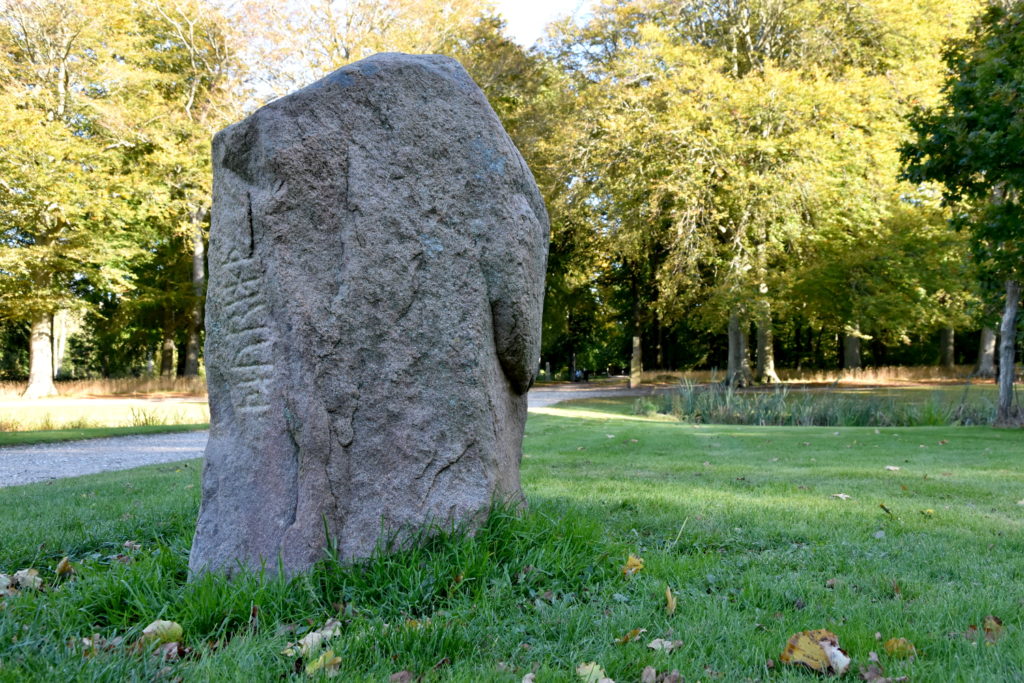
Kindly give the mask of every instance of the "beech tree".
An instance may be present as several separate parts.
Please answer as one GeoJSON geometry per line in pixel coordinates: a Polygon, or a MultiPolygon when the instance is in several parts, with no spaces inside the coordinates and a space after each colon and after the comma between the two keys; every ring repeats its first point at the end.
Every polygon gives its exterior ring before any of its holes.
{"type": "Polygon", "coordinates": [[[30,323],[30,381],[24,396],[39,397],[55,393],[51,352],[51,323],[56,311],[82,306],[78,291],[98,287],[116,291],[128,289],[128,264],[138,251],[130,231],[147,209],[138,199],[131,171],[123,162],[135,150],[131,132],[124,126],[114,102],[128,79],[121,54],[127,17],[121,5],[71,0],[5,0],[0,20],[0,79],[4,91],[0,103],[0,225],[0,317],[30,323]]]}
{"type": "Polygon", "coordinates": [[[902,148],[906,177],[916,182],[934,181],[941,184],[944,201],[954,209],[953,225],[968,230],[975,244],[975,251],[986,268],[1003,276],[1005,295],[1000,332],[998,424],[1020,424],[1022,415],[1020,405],[1014,402],[1015,351],[1024,264],[1024,116],[1017,100],[1024,87],[1024,6],[1018,3],[991,6],[977,18],[968,37],[952,42],[943,53],[949,71],[940,103],[919,109],[909,118],[916,138],[902,148]]]}

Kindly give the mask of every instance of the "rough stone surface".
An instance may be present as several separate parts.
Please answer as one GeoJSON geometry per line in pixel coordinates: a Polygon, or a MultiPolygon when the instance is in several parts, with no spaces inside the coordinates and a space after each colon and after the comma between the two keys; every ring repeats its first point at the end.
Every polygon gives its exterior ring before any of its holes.
{"type": "Polygon", "coordinates": [[[475,520],[495,500],[521,500],[519,469],[527,392],[538,360],[549,223],[532,176],[480,91],[458,63],[446,57],[384,54],[347,66],[304,89],[271,103],[214,139],[214,205],[210,244],[206,350],[212,426],[205,456],[202,505],[190,561],[192,572],[264,566],[292,574],[323,558],[329,540],[344,561],[367,557],[383,538],[426,525],[475,520]]]}

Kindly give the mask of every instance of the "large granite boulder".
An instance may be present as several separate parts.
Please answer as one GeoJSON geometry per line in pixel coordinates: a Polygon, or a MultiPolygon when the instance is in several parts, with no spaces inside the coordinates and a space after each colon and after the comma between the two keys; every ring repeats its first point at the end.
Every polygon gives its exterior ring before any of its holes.
{"type": "Polygon", "coordinates": [[[214,139],[214,206],[210,241],[206,357],[212,423],[203,474],[202,505],[190,559],[191,571],[234,571],[238,566],[296,573],[322,558],[331,546],[345,562],[368,556],[383,539],[400,540],[418,528],[478,521],[494,501],[521,501],[519,471],[527,392],[537,367],[548,234],[548,217],[531,174],[479,89],[458,63],[447,57],[380,54],[346,67],[221,131],[214,139]]]}

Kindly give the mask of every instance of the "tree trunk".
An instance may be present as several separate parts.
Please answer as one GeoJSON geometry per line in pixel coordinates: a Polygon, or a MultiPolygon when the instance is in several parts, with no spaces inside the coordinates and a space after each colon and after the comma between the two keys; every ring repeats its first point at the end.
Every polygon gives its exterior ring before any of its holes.
{"type": "Polygon", "coordinates": [[[955,330],[951,327],[945,327],[940,330],[940,366],[948,371],[952,371],[955,366],[955,330]]]}
{"type": "Polygon", "coordinates": [[[726,382],[729,386],[740,387],[749,385],[751,377],[747,348],[747,335],[737,313],[731,313],[729,318],[728,327],[729,352],[726,382]]]}
{"type": "Polygon", "coordinates": [[[1016,367],[1015,361],[1016,328],[1018,307],[1021,291],[1019,282],[1015,280],[1006,280],[1006,297],[1000,330],[1000,348],[998,390],[998,406],[996,424],[1002,426],[1009,426],[1019,424],[1021,416],[1019,406],[1015,405],[1013,387],[1016,367]]]}
{"type": "Polygon", "coordinates": [[[189,377],[199,376],[199,358],[200,346],[199,337],[203,322],[203,312],[205,277],[205,266],[204,259],[205,253],[203,232],[201,225],[202,213],[197,211],[193,216],[192,282],[193,304],[188,322],[187,341],[183,375],[189,377]]]}
{"type": "Polygon", "coordinates": [[[766,307],[756,323],[757,353],[755,380],[760,383],[773,384],[781,382],[774,368],[774,349],[772,324],[770,310],[766,307]]]}
{"type": "Polygon", "coordinates": [[[69,330],[69,312],[66,310],[59,310],[53,315],[52,330],[52,353],[53,379],[60,379],[63,374],[63,366],[66,353],[69,330]]]}
{"type": "Polygon", "coordinates": [[[30,335],[30,368],[28,385],[22,396],[26,398],[39,398],[56,395],[57,393],[53,380],[52,331],[52,314],[40,314],[31,322],[30,335]]]}
{"type": "Polygon", "coordinates": [[[175,365],[174,360],[175,344],[172,336],[166,335],[161,348],[161,356],[160,373],[162,377],[173,377],[175,374],[175,365]]]}
{"type": "Polygon", "coordinates": [[[843,339],[843,368],[847,370],[861,369],[861,337],[856,334],[844,334],[843,339]]]}
{"type": "Polygon", "coordinates": [[[642,379],[642,358],[641,337],[638,335],[634,335],[632,343],[632,352],[630,370],[630,379],[629,384],[630,388],[635,388],[640,386],[642,379]]]}
{"type": "Polygon", "coordinates": [[[995,358],[996,346],[996,335],[995,330],[987,326],[982,328],[980,335],[980,340],[977,364],[972,375],[975,377],[990,379],[996,376],[995,358]]]}

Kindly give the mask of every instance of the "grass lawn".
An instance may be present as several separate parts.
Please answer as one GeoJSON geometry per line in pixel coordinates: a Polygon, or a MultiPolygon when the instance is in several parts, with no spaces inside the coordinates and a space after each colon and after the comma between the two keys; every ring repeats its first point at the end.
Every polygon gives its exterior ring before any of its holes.
{"type": "Polygon", "coordinates": [[[186,561],[199,499],[198,461],[0,490],[0,573],[35,566],[48,589],[5,598],[0,612],[0,680],[266,680],[308,676],[281,649],[334,616],[341,620],[341,633],[330,642],[343,681],[386,681],[397,671],[410,671],[428,681],[518,681],[535,669],[537,682],[582,680],[574,669],[593,660],[619,683],[639,681],[644,667],[679,671],[687,681],[813,681],[818,676],[779,664],[779,654],[792,634],[807,629],[830,628],[854,660],[850,679],[875,651],[888,676],[909,676],[912,681],[1024,681],[1024,504],[1024,432],[983,428],[806,428],[690,425],[629,414],[625,402],[594,400],[533,412],[527,426],[522,480],[531,508],[522,518],[500,512],[472,539],[456,536],[435,539],[420,548],[346,569],[327,562],[292,582],[244,577],[230,583],[211,576],[186,584],[186,561]],[[169,663],[129,646],[155,618],[180,622],[191,656],[169,663]],[[1004,620],[1003,636],[991,645],[959,636],[991,614],[1004,620]],[[96,634],[107,640],[124,635],[126,644],[85,656],[67,642],[96,634]],[[886,655],[882,643],[897,636],[910,640],[920,655],[911,661],[886,655]],[[53,568],[67,554],[77,570],[72,580],[58,581],[53,568]],[[643,558],[644,568],[629,579],[621,571],[630,554],[643,558]],[[655,637],[683,642],[668,654],[646,647],[655,637]],[[674,614],[666,614],[666,585],[679,601],[674,614]],[[641,627],[640,640],[619,645],[614,640],[641,627]]]}
{"type": "Polygon", "coordinates": [[[0,447],[41,443],[45,443],[120,436],[201,430],[209,428],[208,422],[195,424],[179,424],[96,428],[31,431],[0,432],[0,447]]]}

